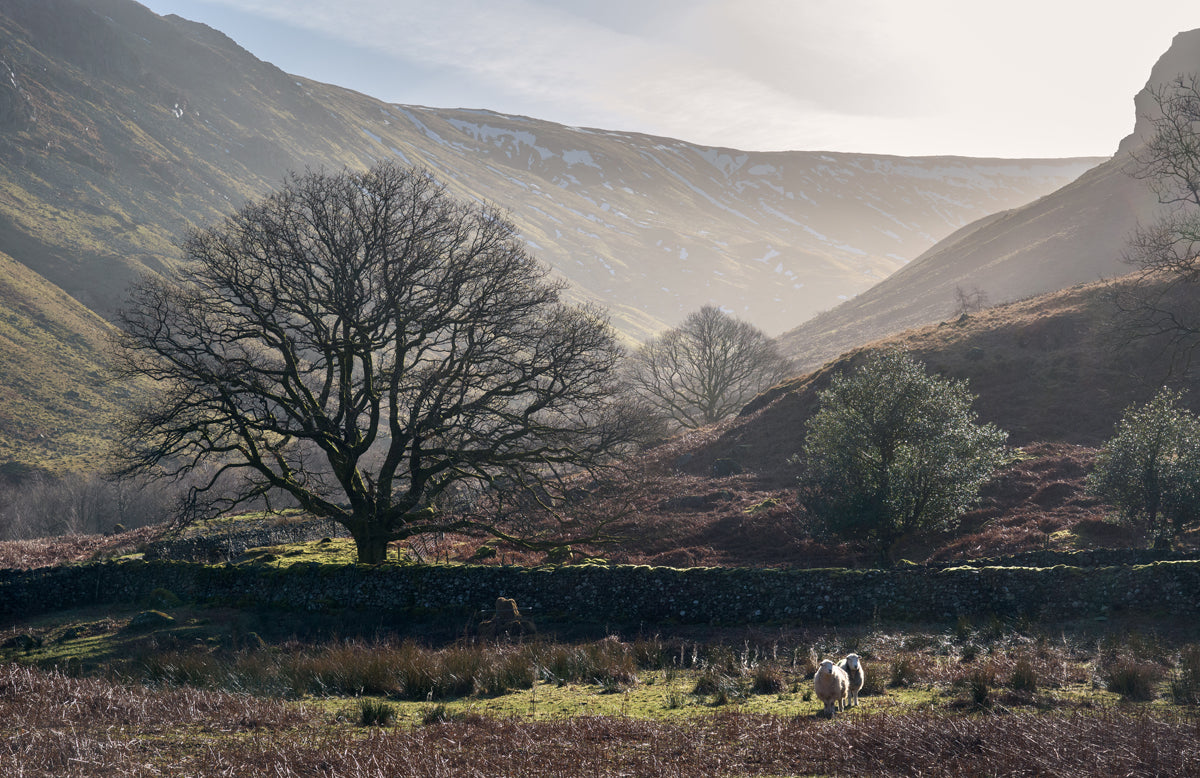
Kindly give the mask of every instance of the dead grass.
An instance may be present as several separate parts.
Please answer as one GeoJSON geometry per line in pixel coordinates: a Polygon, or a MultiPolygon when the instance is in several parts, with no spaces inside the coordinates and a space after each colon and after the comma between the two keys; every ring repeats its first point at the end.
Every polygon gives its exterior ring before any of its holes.
{"type": "Polygon", "coordinates": [[[161,525],[143,527],[112,535],[68,535],[28,540],[0,542],[0,568],[19,569],[30,569],[46,566],[53,566],[120,556],[136,552],[139,547],[161,535],[165,528],[161,525]]]}
{"type": "Polygon", "coordinates": [[[361,727],[358,718],[333,716],[316,708],[196,690],[154,690],[7,666],[0,672],[0,773],[10,776],[157,776],[246,775],[379,777],[396,775],[441,778],[452,776],[638,776],[783,775],[960,776],[964,775],[1139,776],[1191,775],[1200,771],[1200,730],[1195,720],[1116,708],[1084,713],[1050,714],[1017,711],[1001,715],[966,715],[934,712],[850,714],[830,723],[811,716],[786,717],[724,712],[683,722],[615,717],[581,717],[544,721],[430,716],[424,725],[361,727]]]}

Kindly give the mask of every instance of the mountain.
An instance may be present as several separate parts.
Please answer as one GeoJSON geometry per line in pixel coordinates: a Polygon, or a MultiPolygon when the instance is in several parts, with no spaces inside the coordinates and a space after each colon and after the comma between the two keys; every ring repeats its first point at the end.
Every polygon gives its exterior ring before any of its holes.
{"type": "Polygon", "coordinates": [[[462,196],[496,202],[509,209],[533,249],[585,296],[612,309],[618,326],[637,338],[660,329],[708,301],[724,306],[776,333],[869,287],[952,231],[986,214],[1029,201],[1072,180],[1100,160],[982,160],[801,152],[751,153],[629,133],[584,129],[488,112],[391,105],[342,88],[294,77],[256,59],[218,31],[174,17],[158,17],[130,0],[8,0],[0,11],[0,35],[9,76],[0,95],[6,126],[1,174],[10,194],[0,204],[5,249],[95,310],[112,310],[133,273],[172,266],[174,242],[188,226],[210,223],[248,198],[271,189],[288,168],[364,166],[380,158],[428,166],[462,196]]]}
{"type": "Polygon", "coordinates": [[[0,460],[90,462],[109,427],[107,415],[121,390],[104,382],[104,333],[130,282],[141,273],[170,271],[179,262],[177,243],[189,228],[214,223],[247,200],[277,188],[287,170],[360,168],[382,159],[427,166],[462,196],[506,206],[533,251],[570,283],[569,294],[609,307],[615,325],[630,339],[642,339],[709,301],[723,306],[775,333],[866,289],[954,230],[990,212],[1027,202],[1072,180],[1100,160],[987,160],[799,152],[749,153],[630,133],[567,127],[524,117],[389,104],[340,87],[299,78],[259,60],[217,30],[173,16],[160,17],[131,0],[6,0],[0,6],[0,254],[13,281],[0,301],[0,320],[8,319],[16,360],[0,361],[0,401],[13,400],[0,414],[0,460]]]}
{"type": "Polygon", "coordinates": [[[1138,222],[1152,220],[1159,207],[1146,183],[1129,175],[1133,154],[1146,138],[1150,88],[1183,73],[1200,71],[1200,30],[1177,34],[1171,46],[1153,68],[1146,87],[1135,98],[1138,117],[1134,132],[1122,141],[1115,156],[1059,190],[1019,208],[987,216],[950,235],[867,292],[781,335],[783,350],[805,367],[814,367],[858,345],[913,327],[955,316],[958,305],[957,291],[980,292],[991,302],[1010,301],[1126,273],[1130,268],[1121,261],[1128,237],[1138,222]]]}

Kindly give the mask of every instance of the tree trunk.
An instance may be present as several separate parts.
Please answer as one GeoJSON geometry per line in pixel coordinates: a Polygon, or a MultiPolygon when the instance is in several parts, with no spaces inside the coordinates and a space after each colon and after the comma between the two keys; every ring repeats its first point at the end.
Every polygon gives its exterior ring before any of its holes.
{"type": "Polygon", "coordinates": [[[386,561],[388,537],[367,532],[353,534],[356,545],[358,564],[378,564],[386,561]]]}

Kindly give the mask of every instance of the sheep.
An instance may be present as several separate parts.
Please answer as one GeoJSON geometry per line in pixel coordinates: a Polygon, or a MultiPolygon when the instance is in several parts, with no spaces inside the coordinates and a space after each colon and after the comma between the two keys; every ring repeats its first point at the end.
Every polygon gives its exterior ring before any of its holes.
{"type": "Polygon", "coordinates": [[[831,660],[825,659],[821,663],[813,678],[814,690],[817,696],[824,704],[823,715],[828,718],[832,718],[836,710],[844,710],[849,687],[849,680],[845,671],[831,660]]]}
{"type": "Polygon", "coordinates": [[[853,652],[838,662],[838,666],[844,670],[848,678],[849,686],[848,692],[849,704],[852,708],[857,706],[859,693],[864,684],[865,676],[865,669],[858,655],[853,652]]]}

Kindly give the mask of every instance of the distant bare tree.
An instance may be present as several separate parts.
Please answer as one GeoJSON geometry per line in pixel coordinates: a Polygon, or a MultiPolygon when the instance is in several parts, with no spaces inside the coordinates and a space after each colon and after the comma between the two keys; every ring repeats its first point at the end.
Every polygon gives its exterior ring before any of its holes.
{"type": "Polygon", "coordinates": [[[479,516],[441,510],[442,498],[464,482],[536,487],[534,501],[542,504],[557,476],[601,466],[634,442],[640,431],[625,412],[614,370],[623,355],[605,318],[593,308],[563,303],[546,267],[529,256],[514,225],[492,207],[457,201],[425,172],[383,164],[365,173],[293,175],[276,194],[245,206],[218,226],[193,233],[183,246],[189,266],[176,280],[145,279],[133,291],[130,308],[120,315],[119,366],[126,377],[150,377],[161,389],[159,396],[130,419],[124,430],[119,474],[157,473],[176,480],[215,464],[210,476],[190,489],[190,515],[209,514],[281,495],[314,514],[338,521],[354,537],[360,562],[385,560],[388,542],[428,533],[478,529],[511,538],[506,527],[479,516]],[[242,489],[222,491],[239,476],[242,489]]]}
{"type": "Polygon", "coordinates": [[[988,297],[985,291],[976,285],[968,289],[956,285],[955,292],[956,314],[967,314],[977,312],[987,307],[988,303],[988,297]]]}
{"type": "Polygon", "coordinates": [[[685,428],[694,428],[718,421],[737,412],[759,392],[791,374],[791,362],[781,355],[774,341],[757,328],[713,306],[705,306],[688,316],[680,326],[648,341],[635,352],[631,361],[631,380],[636,390],[654,406],[685,428]]]}
{"type": "Polygon", "coordinates": [[[1146,180],[1165,210],[1159,219],[1151,224],[1138,226],[1130,238],[1124,259],[1140,271],[1136,283],[1117,292],[1116,299],[1131,337],[1163,336],[1186,365],[1200,340],[1200,306],[1196,299],[1197,284],[1200,280],[1200,75],[1181,75],[1169,83],[1149,89],[1154,112],[1146,117],[1154,131],[1143,147],[1133,154],[1132,176],[1146,180]]]}

